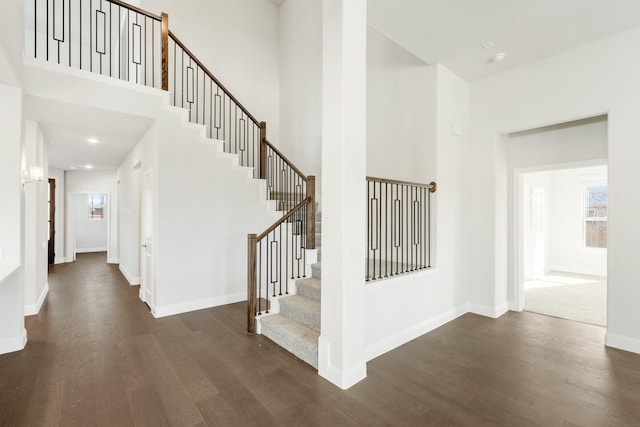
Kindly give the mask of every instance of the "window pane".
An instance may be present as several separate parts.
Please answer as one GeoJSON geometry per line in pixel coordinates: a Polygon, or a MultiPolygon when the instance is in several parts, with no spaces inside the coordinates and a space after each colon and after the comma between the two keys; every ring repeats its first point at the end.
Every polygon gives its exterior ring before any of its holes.
{"type": "Polygon", "coordinates": [[[588,186],[585,190],[584,222],[585,243],[586,247],[603,248],[607,248],[607,221],[608,211],[607,207],[608,199],[608,189],[607,185],[588,186]]]}
{"type": "Polygon", "coordinates": [[[591,186],[586,188],[585,195],[585,217],[590,218],[607,218],[608,187],[605,184],[600,186],[591,186]]]}
{"type": "Polygon", "coordinates": [[[92,220],[104,220],[104,207],[106,195],[88,195],[89,219],[92,220]]]}

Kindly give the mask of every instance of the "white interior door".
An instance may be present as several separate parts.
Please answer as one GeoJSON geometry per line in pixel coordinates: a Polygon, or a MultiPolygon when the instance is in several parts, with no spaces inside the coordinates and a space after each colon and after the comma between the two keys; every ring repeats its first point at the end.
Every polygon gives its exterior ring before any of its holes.
{"type": "Polygon", "coordinates": [[[546,238],[544,212],[544,189],[540,188],[534,188],[532,192],[532,207],[531,214],[533,234],[532,251],[532,273],[534,280],[545,275],[545,244],[546,238]]]}
{"type": "Polygon", "coordinates": [[[142,244],[141,259],[141,281],[140,298],[148,304],[153,309],[154,306],[153,301],[153,204],[152,181],[152,173],[149,172],[144,175],[142,188],[141,231],[141,240],[142,244]]]}

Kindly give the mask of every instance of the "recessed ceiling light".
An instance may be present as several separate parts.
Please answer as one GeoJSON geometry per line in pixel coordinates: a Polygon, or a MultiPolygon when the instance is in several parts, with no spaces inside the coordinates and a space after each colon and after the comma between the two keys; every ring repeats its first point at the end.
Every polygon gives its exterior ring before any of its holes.
{"type": "Polygon", "coordinates": [[[96,144],[100,142],[99,141],[97,138],[88,138],[88,140],[87,141],[92,144],[96,144]]]}
{"type": "Polygon", "coordinates": [[[92,165],[88,164],[84,166],[86,167],[84,168],[88,169],[92,169],[93,167],[92,165]]]}
{"type": "Polygon", "coordinates": [[[494,63],[502,61],[506,56],[506,53],[502,52],[494,55],[490,58],[489,57],[488,63],[494,63]]]}
{"type": "Polygon", "coordinates": [[[481,46],[484,50],[487,50],[493,47],[494,46],[493,42],[489,41],[482,43],[481,46]]]}

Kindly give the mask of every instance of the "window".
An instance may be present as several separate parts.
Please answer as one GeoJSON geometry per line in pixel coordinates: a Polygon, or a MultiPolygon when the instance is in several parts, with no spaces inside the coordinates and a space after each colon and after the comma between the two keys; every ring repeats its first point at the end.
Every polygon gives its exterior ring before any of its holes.
{"type": "Polygon", "coordinates": [[[608,226],[607,218],[608,210],[607,206],[608,202],[608,188],[606,184],[601,184],[597,185],[586,185],[584,195],[584,230],[585,246],[593,248],[607,248],[607,234],[608,226]]]}
{"type": "Polygon", "coordinates": [[[104,210],[106,195],[89,195],[88,198],[89,215],[88,216],[89,220],[104,220],[104,210]]]}

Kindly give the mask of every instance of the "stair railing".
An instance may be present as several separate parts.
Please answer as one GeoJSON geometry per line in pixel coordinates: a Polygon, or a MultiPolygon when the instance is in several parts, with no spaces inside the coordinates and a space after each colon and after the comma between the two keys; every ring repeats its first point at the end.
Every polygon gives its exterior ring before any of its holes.
{"type": "Polygon", "coordinates": [[[254,167],[254,178],[264,178],[260,173],[261,133],[266,133],[266,123],[258,121],[174,34],[169,30],[168,35],[168,67],[169,71],[168,86],[172,105],[189,109],[190,121],[196,123],[204,125],[207,129],[207,137],[224,141],[224,151],[230,153],[237,154],[240,166],[254,167]]]}
{"type": "MultiPolygon", "coordinates": [[[[206,126],[207,137],[224,140],[224,151],[238,155],[240,166],[253,167],[254,178],[266,179],[267,199],[276,200],[278,210],[286,212],[280,221],[261,234],[251,247],[258,253],[258,258],[250,258],[249,263],[260,267],[262,261],[269,262],[259,280],[267,278],[273,292],[288,292],[288,282],[282,278],[306,276],[305,249],[315,248],[315,177],[305,175],[266,139],[267,123],[258,121],[204,65],[169,28],[169,18],[167,14],[156,15],[118,0],[27,0],[26,7],[33,8],[32,32],[28,30],[24,48],[35,58],[58,64],[168,91],[172,105],[189,110],[189,121],[206,126]],[[273,248],[284,243],[282,251],[277,253],[273,248]]],[[[248,293],[262,295],[254,286],[248,293]]],[[[260,306],[250,296],[249,306],[260,306]]],[[[255,313],[252,327],[255,332],[255,313]]]]}
{"type": "Polygon", "coordinates": [[[163,21],[167,19],[166,14],[159,16],[118,0],[32,0],[27,0],[26,7],[33,8],[33,20],[26,21],[29,27],[33,24],[33,30],[26,33],[25,47],[27,51],[33,48],[33,57],[62,65],[161,89],[162,83],[161,63],[162,53],[161,45],[163,21]]]}
{"type": "Polygon", "coordinates": [[[431,194],[435,192],[437,187],[436,183],[425,184],[371,177],[367,177],[367,244],[366,281],[377,280],[431,268],[431,194]]]}
{"type": "Polygon", "coordinates": [[[295,205],[281,218],[259,235],[253,234],[248,234],[247,301],[247,332],[251,334],[256,333],[256,316],[269,313],[270,307],[270,299],[289,294],[289,280],[307,277],[306,254],[305,249],[315,249],[315,176],[302,177],[306,185],[306,197],[295,205]]]}

